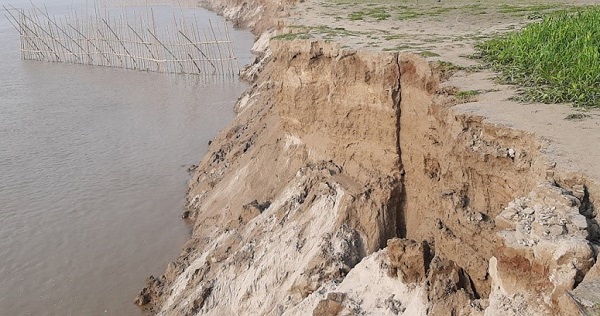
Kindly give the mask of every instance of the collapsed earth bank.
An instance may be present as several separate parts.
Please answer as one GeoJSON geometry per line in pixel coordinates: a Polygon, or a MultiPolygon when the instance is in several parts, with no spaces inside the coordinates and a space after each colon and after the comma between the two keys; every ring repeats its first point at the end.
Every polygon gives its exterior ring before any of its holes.
{"type": "Polygon", "coordinates": [[[339,49],[335,44],[309,41],[272,41],[253,83],[236,104],[237,118],[214,139],[189,184],[187,217],[194,225],[192,236],[178,260],[170,264],[164,276],[151,277],[135,302],[160,315],[362,315],[521,315],[573,314],[586,305],[571,291],[600,275],[596,262],[599,233],[594,202],[600,192],[597,183],[582,175],[564,172],[543,154],[544,144],[536,136],[485,122],[482,117],[474,117],[454,110],[455,98],[439,86],[440,74],[417,55],[386,52],[365,52],[339,49]]]}

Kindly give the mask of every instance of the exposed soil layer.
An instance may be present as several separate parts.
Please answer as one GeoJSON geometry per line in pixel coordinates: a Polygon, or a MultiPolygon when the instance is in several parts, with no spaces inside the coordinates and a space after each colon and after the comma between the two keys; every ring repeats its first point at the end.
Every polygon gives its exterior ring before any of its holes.
{"type": "Polygon", "coordinates": [[[285,14],[288,3],[255,2],[231,2],[223,13],[268,34],[256,43],[262,57],[245,73],[255,84],[238,100],[236,120],[215,138],[189,184],[188,209],[183,216],[194,223],[193,235],[181,255],[160,278],[151,278],[136,302],[159,315],[357,315],[370,313],[380,315],[571,315],[591,306],[578,295],[578,288],[592,288],[598,275],[596,261],[600,234],[594,204],[600,192],[596,178],[562,169],[547,152],[548,142],[535,134],[488,122],[483,117],[465,113],[454,92],[445,82],[448,77],[444,70],[411,53],[358,51],[315,40],[267,41],[276,17],[285,14]]]}

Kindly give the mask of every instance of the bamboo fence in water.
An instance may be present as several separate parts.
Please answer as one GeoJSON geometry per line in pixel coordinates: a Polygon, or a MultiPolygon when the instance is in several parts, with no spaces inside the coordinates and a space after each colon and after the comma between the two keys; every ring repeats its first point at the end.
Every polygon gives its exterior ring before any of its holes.
{"type": "Polygon", "coordinates": [[[29,60],[72,63],[171,73],[179,73],[205,75],[236,75],[239,70],[239,64],[234,54],[227,24],[223,22],[223,27],[214,26],[209,20],[209,27],[200,30],[197,21],[188,22],[183,16],[178,18],[174,15],[172,21],[167,25],[157,25],[153,10],[148,8],[145,16],[140,14],[131,18],[127,16],[127,12],[124,8],[118,18],[110,18],[108,11],[100,12],[97,8],[93,15],[75,14],[65,18],[57,18],[50,15],[47,11],[35,6],[29,10],[4,7],[8,19],[19,33],[22,59],[29,60]]]}

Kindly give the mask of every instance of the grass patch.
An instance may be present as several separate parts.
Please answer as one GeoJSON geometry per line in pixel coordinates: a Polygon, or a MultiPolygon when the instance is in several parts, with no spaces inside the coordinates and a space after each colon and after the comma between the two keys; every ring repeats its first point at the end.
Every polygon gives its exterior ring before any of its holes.
{"type": "Polygon", "coordinates": [[[450,62],[444,61],[436,61],[435,64],[435,66],[443,69],[446,71],[456,72],[457,71],[464,70],[467,68],[466,67],[454,64],[450,62]]]}
{"type": "Polygon", "coordinates": [[[411,8],[407,7],[401,7],[398,13],[398,19],[403,20],[412,19],[424,16],[432,17],[439,16],[454,10],[459,9],[455,7],[415,7],[411,8]]]}
{"type": "Polygon", "coordinates": [[[384,40],[388,41],[392,40],[403,39],[407,37],[406,35],[402,34],[393,34],[389,35],[384,35],[383,38],[384,40]]]}
{"type": "Polygon", "coordinates": [[[576,106],[600,107],[600,6],[572,12],[561,12],[548,15],[539,23],[531,24],[521,31],[490,40],[478,45],[482,57],[496,70],[501,72],[500,78],[502,82],[524,86],[523,95],[524,100],[551,103],[571,102],[576,106]]]}
{"type": "Polygon", "coordinates": [[[400,20],[404,20],[416,18],[423,15],[413,11],[404,11],[400,13],[399,12],[398,19],[400,20]]]}
{"type": "Polygon", "coordinates": [[[522,6],[516,5],[512,5],[504,4],[499,7],[498,12],[503,13],[521,13],[526,14],[532,12],[537,12],[549,10],[559,8],[555,5],[526,5],[522,6]]]}
{"type": "Polygon", "coordinates": [[[426,58],[431,57],[439,57],[440,55],[436,53],[429,51],[423,51],[419,53],[420,56],[421,54],[421,56],[426,58]]]}
{"type": "Polygon", "coordinates": [[[333,28],[326,26],[319,26],[311,28],[311,32],[313,32],[321,34],[322,36],[331,38],[341,36],[355,36],[358,34],[357,33],[350,31],[346,30],[345,28],[339,27],[333,28]]]}
{"type": "Polygon", "coordinates": [[[442,81],[448,80],[452,75],[459,71],[464,70],[467,68],[462,66],[461,66],[445,61],[435,61],[429,63],[430,66],[435,73],[437,73],[442,81]]]}
{"type": "Polygon", "coordinates": [[[288,40],[305,39],[309,39],[311,38],[310,34],[306,33],[284,33],[286,34],[281,34],[273,37],[272,39],[279,40],[288,40]]]}
{"type": "Polygon", "coordinates": [[[319,26],[313,27],[297,25],[298,26],[289,26],[293,29],[291,32],[283,34],[273,37],[273,39],[278,40],[294,40],[317,39],[321,39],[327,42],[333,41],[336,37],[357,36],[360,32],[353,32],[341,27],[334,28],[326,26],[319,26]]]}
{"type": "Polygon", "coordinates": [[[481,91],[477,90],[468,90],[464,91],[460,91],[455,94],[455,96],[458,102],[461,103],[473,102],[476,101],[476,96],[482,93],[481,91]]]}
{"type": "Polygon", "coordinates": [[[390,14],[389,14],[385,8],[381,7],[377,7],[375,8],[370,8],[350,13],[348,17],[351,21],[364,20],[365,17],[368,17],[374,19],[378,21],[382,21],[387,19],[392,15],[390,14]]]}
{"type": "Polygon", "coordinates": [[[600,314],[600,302],[597,302],[592,306],[591,311],[592,315],[596,315],[600,314]]]}
{"type": "Polygon", "coordinates": [[[348,15],[349,20],[353,21],[362,20],[364,19],[364,13],[361,11],[356,11],[358,12],[353,12],[348,15]]]}
{"type": "Polygon", "coordinates": [[[566,120],[573,120],[577,121],[585,119],[590,117],[590,115],[582,113],[572,113],[574,114],[570,114],[565,117],[566,120]]]}
{"type": "Polygon", "coordinates": [[[416,47],[412,45],[402,44],[403,45],[399,45],[392,47],[383,48],[382,51],[404,51],[408,50],[413,49],[416,47]]]}

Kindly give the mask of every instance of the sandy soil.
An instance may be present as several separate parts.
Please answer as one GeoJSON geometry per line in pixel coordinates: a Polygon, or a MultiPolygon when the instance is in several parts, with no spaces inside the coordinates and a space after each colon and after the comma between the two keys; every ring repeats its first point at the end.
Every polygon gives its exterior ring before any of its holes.
{"type": "MultiPolygon", "coordinates": [[[[469,1],[465,0],[419,1],[380,0],[376,1],[340,0],[307,0],[292,9],[286,21],[287,31],[299,33],[298,37],[320,38],[339,42],[341,46],[356,49],[391,51],[410,51],[419,53],[430,61],[442,60],[461,66],[477,65],[478,61],[469,57],[475,52],[474,45],[496,34],[515,30],[538,20],[542,14],[563,9],[572,9],[578,6],[597,4],[597,1],[586,0],[582,1],[522,1],[518,3],[507,0],[489,0],[469,1]]],[[[516,92],[516,87],[496,84],[493,80],[495,76],[493,72],[470,67],[476,71],[459,71],[443,85],[452,86],[464,91],[475,90],[483,93],[468,103],[456,107],[468,113],[485,117],[487,121],[534,133],[548,142],[545,151],[560,169],[584,173],[595,179],[600,179],[600,165],[595,157],[600,157],[600,139],[600,110],[586,110],[573,108],[568,105],[524,104],[509,100],[516,92]],[[571,114],[585,114],[582,119],[567,119],[571,114]]]]}

